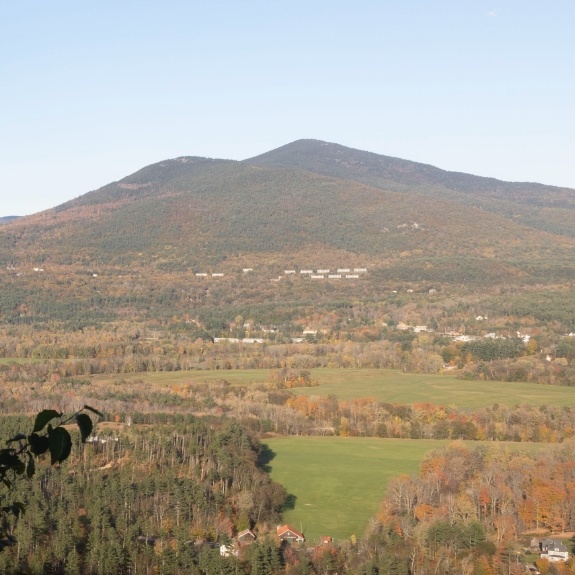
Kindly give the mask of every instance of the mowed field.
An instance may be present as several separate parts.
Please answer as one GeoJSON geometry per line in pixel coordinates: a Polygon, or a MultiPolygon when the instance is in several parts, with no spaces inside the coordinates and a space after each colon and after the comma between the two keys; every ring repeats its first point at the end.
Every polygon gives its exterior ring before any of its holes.
{"type": "MultiPolygon", "coordinates": [[[[464,381],[450,375],[433,375],[406,373],[393,370],[361,369],[337,369],[326,368],[310,370],[312,379],[320,384],[316,387],[293,388],[295,394],[311,396],[315,395],[326,396],[332,394],[341,399],[372,397],[379,401],[393,403],[406,403],[427,402],[439,405],[453,405],[466,409],[478,408],[496,403],[509,406],[519,404],[571,406],[575,404],[575,387],[547,386],[529,383],[513,382],[464,381]]],[[[120,378],[127,383],[133,380],[163,387],[185,383],[200,383],[224,379],[233,385],[263,384],[269,379],[270,370],[216,370],[211,371],[142,373],[111,376],[96,376],[92,379],[96,384],[120,378]]]]}
{"type": "MultiPolygon", "coordinates": [[[[427,452],[448,445],[450,440],[421,440],[368,438],[314,437],[295,436],[269,439],[264,442],[276,454],[269,464],[272,478],[283,485],[294,498],[294,507],[284,512],[283,517],[285,522],[302,531],[311,544],[323,535],[330,535],[337,539],[349,538],[353,534],[359,536],[363,534],[370,518],[374,517],[378,510],[390,479],[401,475],[417,473],[422,459],[427,452]]],[[[506,446],[516,450],[537,451],[543,447],[537,444],[495,444],[488,442],[494,448],[506,446]]]]}
{"type": "Polygon", "coordinates": [[[513,406],[520,403],[539,405],[545,404],[563,406],[575,405],[575,387],[553,386],[519,382],[466,381],[449,375],[434,375],[406,373],[395,370],[316,369],[312,371],[312,378],[318,381],[320,387],[310,388],[295,388],[294,392],[301,395],[335,395],[342,400],[360,397],[372,397],[382,402],[410,404],[420,402],[427,402],[439,405],[454,405],[461,408],[476,408],[497,403],[501,405],[513,406]]]}

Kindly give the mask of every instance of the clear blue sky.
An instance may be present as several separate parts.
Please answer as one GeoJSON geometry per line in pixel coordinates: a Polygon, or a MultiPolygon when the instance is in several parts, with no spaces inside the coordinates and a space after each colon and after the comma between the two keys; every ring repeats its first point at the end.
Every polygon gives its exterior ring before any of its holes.
{"type": "Polygon", "coordinates": [[[436,165],[441,168],[518,181],[536,181],[575,188],[575,2],[571,0],[245,0],[214,0],[0,0],[0,215],[23,215],[46,209],[125,176],[150,163],[182,155],[245,159],[301,138],[316,138],[370,151],[436,165]]]}

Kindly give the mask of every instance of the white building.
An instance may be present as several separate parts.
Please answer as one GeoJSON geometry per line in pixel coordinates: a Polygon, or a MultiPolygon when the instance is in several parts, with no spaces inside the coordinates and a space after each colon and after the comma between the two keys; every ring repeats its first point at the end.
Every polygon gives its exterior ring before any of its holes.
{"type": "Polygon", "coordinates": [[[564,543],[558,540],[548,539],[544,539],[540,544],[540,557],[546,559],[551,562],[564,562],[568,560],[569,556],[567,548],[564,543]]]}

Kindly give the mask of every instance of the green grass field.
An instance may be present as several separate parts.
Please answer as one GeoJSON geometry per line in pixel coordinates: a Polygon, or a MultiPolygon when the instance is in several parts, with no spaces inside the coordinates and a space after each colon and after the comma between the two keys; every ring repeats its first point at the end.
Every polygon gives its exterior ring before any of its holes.
{"type": "MultiPolygon", "coordinates": [[[[405,373],[394,370],[360,369],[325,369],[311,369],[312,378],[318,382],[320,386],[307,388],[293,388],[294,393],[307,396],[316,395],[326,396],[332,394],[342,399],[372,397],[378,400],[393,403],[404,403],[427,402],[439,405],[454,405],[461,408],[470,409],[496,404],[512,406],[521,403],[536,405],[550,404],[561,406],[575,405],[575,387],[547,386],[537,384],[475,381],[464,381],[450,375],[433,375],[405,373]]],[[[233,385],[247,385],[265,382],[271,370],[215,370],[209,371],[175,372],[124,374],[120,376],[95,376],[94,381],[104,381],[121,377],[128,382],[132,379],[165,386],[187,382],[205,382],[224,379],[233,385]]]]}
{"type": "Polygon", "coordinates": [[[360,397],[373,397],[380,401],[399,403],[429,402],[440,405],[455,405],[461,408],[476,408],[496,403],[511,406],[521,403],[537,405],[548,404],[562,406],[575,405],[575,387],[552,386],[518,382],[464,381],[448,375],[433,375],[406,373],[393,370],[319,369],[312,371],[312,378],[318,381],[320,387],[310,388],[295,388],[294,392],[301,395],[327,395],[332,394],[342,399],[348,399],[360,397]]]}
{"type": "MultiPolygon", "coordinates": [[[[371,438],[303,437],[268,438],[265,443],[276,454],[270,463],[271,477],[285,487],[290,495],[295,495],[295,507],[283,513],[284,520],[295,528],[303,531],[308,541],[313,542],[323,535],[329,535],[338,539],[362,535],[370,518],[376,514],[390,479],[399,475],[417,473],[424,454],[433,449],[444,447],[449,444],[449,440],[412,440],[371,438]]],[[[538,444],[505,444],[532,452],[541,449],[538,444]]]]}

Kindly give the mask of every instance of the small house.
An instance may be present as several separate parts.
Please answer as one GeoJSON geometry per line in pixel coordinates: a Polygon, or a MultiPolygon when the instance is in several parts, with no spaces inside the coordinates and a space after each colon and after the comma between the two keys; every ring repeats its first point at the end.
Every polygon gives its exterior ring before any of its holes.
{"type": "Polygon", "coordinates": [[[221,544],[219,548],[220,552],[220,556],[224,557],[228,557],[232,555],[237,557],[239,554],[238,550],[234,547],[230,545],[221,544]]]}
{"type": "Polygon", "coordinates": [[[277,535],[282,541],[286,541],[290,543],[300,543],[305,541],[304,536],[289,525],[281,525],[277,527],[277,535]]]}
{"type": "Polygon", "coordinates": [[[256,537],[254,533],[249,529],[244,529],[244,530],[238,533],[236,538],[239,544],[248,544],[253,543],[256,539],[256,537]]]}

